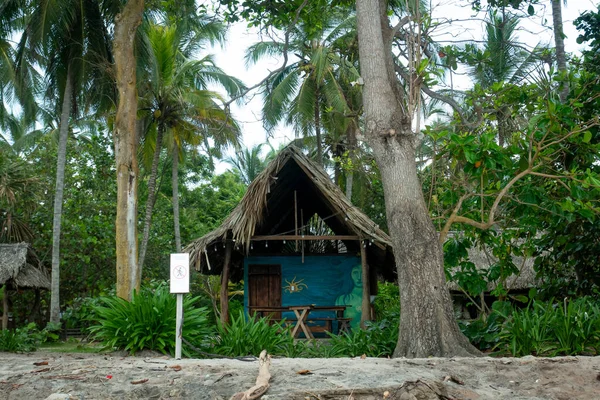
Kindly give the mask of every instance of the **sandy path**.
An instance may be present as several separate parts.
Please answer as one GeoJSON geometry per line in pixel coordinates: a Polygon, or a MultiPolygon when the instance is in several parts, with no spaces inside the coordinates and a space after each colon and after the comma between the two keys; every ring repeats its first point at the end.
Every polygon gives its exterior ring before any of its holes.
{"type": "MultiPolygon", "coordinates": [[[[419,380],[435,388],[448,398],[465,399],[600,399],[600,357],[520,358],[485,358],[422,359],[378,359],[374,358],[300,359],[274,358],[271,367],[271,386],[263,399],[383,399],[387,390],[387,399],[411,398],[399,395],[398,388],[406,382],[419,380]],[[445,379],[448,375],[465,384],[459,384],[445,379]],[[310,370],[313,374],[303,375],[296,374],[302,370],[310,370]]],[[[56,399],[166,399],[173,398],[196,399],[227,399],[236,392],[245,390],[253,385],[258,371],[258,363],[224,359],[206,360],[190,359],[178,360],[154,355],[150,357],[122,357],[118,355],[61,354],[41,352],[27,354],[0,353],[0,399],[45,399],[54,394],[56,399]],[[35,362],[48,362],[36,367],[35,362]]]]}

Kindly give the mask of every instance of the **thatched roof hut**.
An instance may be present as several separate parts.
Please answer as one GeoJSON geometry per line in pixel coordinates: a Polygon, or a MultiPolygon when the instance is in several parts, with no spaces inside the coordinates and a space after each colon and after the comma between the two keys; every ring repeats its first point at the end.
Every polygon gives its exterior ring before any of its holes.
{"type": "Polygon", "coordinates": [[[351,204],[339,188],[335,185],[322,167],[311,160],[296,147],[288,146],[277,155],[249,186],[243,198],[218,228],[189,244],[184,251],[189,253],[191,266],[205,274],[221,274],[222,289],[221,300],[222,318],[227,318],[227,282],[244,279],[245,289],[244,304],[247,310],[263,307],[293,306],[296,301],[304,304],[333,305],[340,290],[350,290],[363,278],[359,305],[361,322],[370,318],[370,300],[377,290],[377,277],[394,281],[396,274],[390,237],[359,209],[351,204]],[[351,268],[358,268],[360,275],[352,283],[351,268]]]}
{"type": "MultiPolygon", "coordinates": [[[[26,243],[19,243],[15,244],[0,244],[0,285],[6,285],[3,298],[3,306],[2,329],[6,329],[8,325],[9,302],[8,300],[9,294],[8,290],[25,289],[34,289],[38,291],[41,289],[51,289],[51,284],[50,279],[43,270],[33,264],[39,264],[39,261],[33,252],[26,243]]],[[[39,308],[39,293],[36,291],[36,304],[34,304],[33,309],[39,308]]]]}
{"type": "MultiPolygon", "coordinates": [[[[301,229],[312,215],[317,214],[332,229],[335,238],[343,243],[348,252],[358,252],[361,242],[369,243],[367,250],[372,266],[377,267],[377,272],[386,279],[394,279],[396,274],[391,241],[390,237],[362,211],[350,203],[343,192],[331,180],[323,168],[303,154],[301,150],[293,146],[288,146],[279,153],[249,186],[246,193],[240,202],[218,228],[187,245],[184,251],[190,253],[190,261],[197,271],[207,274],[220,274],[223,264],[225,243],[229,241],[234,243],[232,258],[232,273],[234,278],[242,278],[238,273],[244,255],[250,252],[253,243],[282,240],[282,236],[287,236],[289,240],[307,239],[316,240],[316,236],[303,235],[301,229]],[[301,209],[303,217],[299,215],[301,209]]],[[[273,251],[281,249],[271,243],[273,251]]]]}
{"type": "Polygon", "coordinates": [[[44,271],[33,265],[35,262],[35,256],[31,251],[26,243],[19,243],[17,244],[0,244],[0,285],[7,284],[12,288],[29,288],[50,289],[51,285],[50,280],[44,271]]]}
{"type": "MultiPolygon", "coordinates": [[[[507,278],[504,287],[510,291],[525,291],[537,286],[539,284],[534,267],[535,257],[512,256],[512,262],[520,270],[517,274],[512,275],[507,278]]],[[[468,260],[474,264],[479,273],[484,273],[497,263],[498,259],[492,253],[490,248],[483,246],[477,246],[468,249],[468,260]]],[[[487,283],[487,292],[493,291],[498,285],[498,281],[491,281],[487,283]]],[[[461,287],[455,282],[452,281],[447,283],[450,290],[459,291],[461,287]]],[[[451,236],[457,235],[459,233],[453,233],[451,236]]]]}

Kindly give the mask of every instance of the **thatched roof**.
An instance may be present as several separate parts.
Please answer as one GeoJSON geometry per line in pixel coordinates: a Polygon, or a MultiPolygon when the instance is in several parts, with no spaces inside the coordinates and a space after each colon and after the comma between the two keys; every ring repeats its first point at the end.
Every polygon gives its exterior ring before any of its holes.
{"type": "MultiPolygon", "coordinates": [[[[295,203],[299,214],[301,209],[306,220],[316,213],[321,217],[336,235],[353,235],[373,243],[368,248],[368,256],[376,259],[391,274],[395,271],[390,237],[383,231],[359,209],[351,204],[339,188],[331,180],[323,168],[311,160],[294,146],[287,146],[277,156],[250,185],[241,201],[217,229],[188,244],[184,251],[190,253],[191,264],[198,270],[204,273],[220,273],[222,256],[225,241],[232,241],[235,245],[233,265],[250,252],[251,240],[255,235],[276,235],[293,233],[295,228],[295,203]]],[[[359,243],[344,242],[349,252],[359,249],[359,243]]]]}
{"type": "Polygon", "coordinates": [[[51,285],[49,278],[42,270],[34,266],[35,258],[31,251],[26,243],[19,243],[17,244],[0,244],[0,285],[6,283],[13,287],[26,288],[37,288],[50,289],[51,285]]]}
{"type": "MultiPolygon", "coordinates": [[[[539,282],[536,277],[536,273],[534,269],[534,257],[512,256],[512,263],[519,269],[519,273],[508,277],[504,285],[507,290],[527,290],[537,286],[539,282]]],[[[473,263],[479,272],[484,272],[493,266],[498,260],[492,253],[490,248],[480,246],[468,248],[468,260],[473,263]]],[[[487,292],[491,291],[495,289],[497,285],[498,281],[492,281],[487,283],[487,292]]],[[[460,288],[456,282],[448,282],[448,287],[452,290],[458,291],[460,288]]]]}

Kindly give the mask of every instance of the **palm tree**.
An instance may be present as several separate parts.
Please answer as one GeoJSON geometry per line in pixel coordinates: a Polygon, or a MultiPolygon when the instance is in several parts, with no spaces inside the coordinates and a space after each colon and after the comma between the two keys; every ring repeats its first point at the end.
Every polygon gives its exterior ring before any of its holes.
{"type": "Polygon", "coordinates": [[[208,56],[198,60],[191,60],[190,56],[198,50],[207,42],[222,39],[223,25],[216,23],[208,23],[202,27],[206,29],[204,37],[200,32],[189,33],[175,25],[165,26],[149,24],[146,30],[148,44],[147,49],[148,57],[143,70],[147,75],[144,84],[140,86],[140,106],[145,116],[142,124],[145,128],[142,152],[147,165],[151,163],[148,187],[148,199],[146,204],[143,234],[138,263],[142,269],[146,253],[153,208],[156,195],[156,183],[161,152],[165,141],[173,158],[172,174],[173,180],[173,200],[176,246],[180,251],[177,177],[179,160],[186,143],[196,146],[202,144],[207,137],[214,136],[215,143],[219,144],[219,139],[209,131],[210,127],[221,127],[226,131],[231,129],[238,130],[228,113],[218,106],[218,102],[223,100],[219,94],[207,89],[208,83],[216,83],[223,87],[231,94],[237,93],[244,87],[240,81],[227,75],[214,64],[212,57],[208,56]]]}
{"type": "MultiPolygon", "coordinates": [[[[554,32],[555,48],[558,71],[566,75],[567,68],[566,65],[566,59],[564,41],[561,0],[551,0],[552,6],[553,28],[554,32]]],[[[563,83],[560,88],[559,95],[560,100],[564,103],[568,95],[569,91],[568,85],[563,83]]],[[[566,4],[566,0],[564,0],[565,6],[566,4]]]]}
{"type": "Polygon", "coordinates": [[[265,144],[259,144],[250,148],[239,149],[236,153],[236,157],[229,157],[224,160],[229,163],[240,176],[244,184],[249,185],[267,165],[270,160],[276,154],[274,148],[269,144],[271,151],[267,156],[263,158],[260,156],[262,149],[265,144]]]}
{"type": "MultiPolygon", "coordinates": [[[[335,47],[336,40],[353,30],[355,20],[352,15],[341,15],[334,12],[324,17],[322,29],[300,25],[290,34],[289,50],[295,53],[299,60],[288,65],[265,84],[263,113],[265,129],[271,130],[282,121],[294,127],[297,134],[307,137],[315,133],[317,161],[323,165],[323,147],[322,130],[327,113],[337,113],[343,116],[347,114],[348,106],[344,91],[338,81],[339,69],[346,69],[346,73],[353,77],[354,82],[360,78],[355,66],[343,59],[335,47]]],[[[246,57],[247,63],[251,64],[265,56],[277,54],[284,48],[284,43],[275,41],[257,43],[249,48],[246,57]]]]}
{"type": "MultiPolygon", "coordinates": [[[[517,84],[522,82],[533,81],[535,74],[540,71],[541,61],[540,54],[541,48],[537,47],[531,52],[524,50],[517,41],[515,33],[519,23],[519,18],[503,11],[501,15],[491,10],[486,23],[485,44],[482,49],[471,47],[471,56],[473,61],[471,72],[476,83],[480,84],[483,89],[487,89],[498,83],[517,84]]],[[[501,146],[509,136],[512,130],[509,124],[510,111],[507,107],[503,107],[495,114],[498,121],[498,135],[501,146]]]]}
{"type": "Polygon", "coordinates": [[[83,97],[87,88],[99,87],[97,78],[90,81],[90,77],[103,77],[102,73],[90,74],[99,59],[109,60],[109,47],[105,23],[99,1],[90,1],[82,2],[66,0],[59,4],[49,0],[42,0],[37,2],[28,17],[19,45],[18,52],[31,58],[46,60],[41,67],[45,70],[47,87],[45,95],[49,102],[57,101],[52,105],[60,116],[59,129],[59,139],[55,188],[52,257],[52,280],[50,321],[59,322],[60,300],[59,302],[60,239],[67,138],[69,133],[69,122],[74,110],[78,110],[84,102],[83,97]]]}

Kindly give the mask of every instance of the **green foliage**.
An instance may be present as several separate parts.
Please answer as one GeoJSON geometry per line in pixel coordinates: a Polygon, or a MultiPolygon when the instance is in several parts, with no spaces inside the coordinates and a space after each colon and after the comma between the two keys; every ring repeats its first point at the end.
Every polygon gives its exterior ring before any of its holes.
{"type": "Polygon", "coordinates": [[[100,306],[101,304],[100,298],[94,297],[76,297],[70,305],[65,308],[63,312],[62,319],[65,323],[65,327],[69,329],[74,328],[79,328],[85,331],[94,320],[96,307],[100,306]]]}
{"type": "Polygon", "coordinates": [[[293,348],[293,339],[290,333],[290,328],[284,326],[284,323],[275,323],[271,324],[267,318],[261,318],[259,319],[254,316],[246,317],[244,313],[240,312],[237,316],[232,318],[230,323],[224,326],[221,324],[217,324],[217,335],[214,339],[214,344],[213,352],[223,355],[230,356],[242,356],[253,355],[258,356],[262,350],[266,350],[271,354],[283,354],[293,348]]]}
{"type": "Polygon", "coordinates": [[[349,333],[344,333],[340,335],[331,335],[331,353],[337,356],[345,356],[356,357],[364,354],[370,357],[378,357],[391,356],[396,346],[398,338],[398,320],[397,318],[392,321],[387,320],[383,320],[375,322],[367,322],[364,330],[360,329],[356,329],[349,333]]]}
{"type": "Polygon", "coordinates": [[[386,282],[378,282],[378,292],[374,302],[375,314],[378,320],[399,320],[400,316],[400,298],[398,285],[396,283],[386,282]]]}
{"type": "Polygon", "coordinates": [[[43,331],[39,331],[35,323],[31,323],[23,327],[12,330],[0,330],[0,351],[13,352],[28,352],[35,351],[40,344],[45,340],[46,333],[43,331]]]}
{"type": "Polygon", "coordinates": [[[523,309],[513,309],[511,314],[499,312],[502,317],[507,319],[503,325],[499,337],[498,349],[509,352],[514,356],[522,356],[531,354],[539,356],[569,355],[582,354],[588,355],[600,353],[600,306],[598,301],[587,297],[570,301],[566,300],[561,304],[557,304],[534,301],[527,307],[523,309]]]}
{"type": "Polygon", "coordinates": [[[488,317],[483,314],[480,318],[470,321],[458,321],[460,329],[473,345],[483,351],[492,349],[496,347],[499,341],[499,334],[505,319],[505,315],[510,312],[511,306],[509,302],[496,301],[492,306],[493,311],[488,317]]]}
{"type": "MultiPolygon", "coordinates": [[[[158,288],[154,291],[146,289],[134,294],[130,303],[116,296],[99,298],[99,305],[95,306],[95,318],[97,325],[90,326],[90,331],[94,334],[94,338],[105,343],[106,347],[126,350],[133,354],[144,349],[160,351],[165,354],[169,353],[173,354],[175,349],[176,301],[175,296],[170,294],[167,285],[158,288]]],[[[203,347],[207,345],[207,340],[213,331],[207,323],[208,313],[206,307],[195,308],[198,297],[185,296],[183,304],[184,314],[183,337],[195,347],[203,347]]],[[[183,345],[183,354],[189,355],[188,349],[183,345]]]]}

